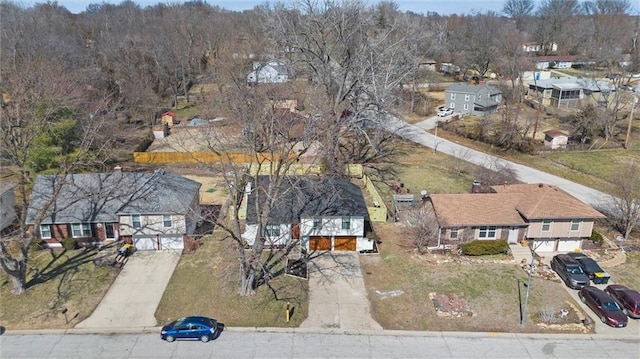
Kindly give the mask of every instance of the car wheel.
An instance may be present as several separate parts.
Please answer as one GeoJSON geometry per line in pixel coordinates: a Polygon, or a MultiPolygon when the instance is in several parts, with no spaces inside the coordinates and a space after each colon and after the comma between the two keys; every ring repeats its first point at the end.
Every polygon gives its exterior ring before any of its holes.
{"type": "Polygon", "coordinates": [[[175,341],[175,337],[170,335],[168,336],[167,336],[165,340],[168,342],[172,342],[175,341]]]}
{"type": "Polygon", "coordinates": [[[209,336],[205,335],[202,335],[200,338],[200,340],[204,343],[208,342],[210,340],[209,336]]]}
{"type": "Polygon", "coordinates": [[[579,295],[580,299],[581,299],[582,303],[586,303],[586,301],[585,297],[584,297],[581,295],[579,295]]]}
{"type": "Polygon", "coordinates": [[[606,324],[606,318],[603,316],[601,316],[600,319],[602,323],[606,324]]]}

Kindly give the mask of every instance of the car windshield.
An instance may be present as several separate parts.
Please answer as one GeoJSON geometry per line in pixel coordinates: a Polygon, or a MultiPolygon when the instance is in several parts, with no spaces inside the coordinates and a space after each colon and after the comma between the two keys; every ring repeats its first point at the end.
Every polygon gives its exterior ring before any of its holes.
{"type": "Polygon", "coordinates": [[[621,309],[616,302],[612,301],[608,301],[603,304],[604,309],[608,310],[609,311],[620,311],[621,309]]]}
{"type": "Polygon", "coordinates": [[[571,274],[582,274],[584,273],[581,267],[579,266],[567,266],[567,272],[571,274]]]}

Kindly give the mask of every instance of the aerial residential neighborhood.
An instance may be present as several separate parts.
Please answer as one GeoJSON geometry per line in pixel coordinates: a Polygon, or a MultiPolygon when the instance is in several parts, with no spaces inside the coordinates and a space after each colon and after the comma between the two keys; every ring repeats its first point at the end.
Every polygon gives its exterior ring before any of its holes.
{"type": "MultiPolygon", "coordinates": [[[[554,355],[562,357],[589,341],[595,358],[618,345],[624,358],[640,356],[640,108],[640,51],[634,34],[640,33],[638,7],[629,1],[505,0],[500,12],[420,13],[403,9],[404,2],[320,1],[267,4],[237,12],[202,1],[144,5],[133,2],[93,4],[76,14],[58,3],[1,3],[0,160],[0,357],[17,357],[26,340],[39,342],[54,334],[62,343],[73,333],[83,340],[124,341],[126,347],[108,355],[104,344],[95,357],[181,357],[204,350],[248,350],[238,357],[280,357],[274,351],[261,352],[257,343],[309,339],[350,341],[342,336],[366,336],[370,342],[364,357],[387,357],[378,345],[390,336],[426,338],[437,332],[467,345],[491,333],[508,345],[482,344],[507,356],[513,346],[527,346],[530,334],[544,341],[533,346],[528,357],[547,357],[549,341],[568,343],[554,355]],[[185,340],[207,343],[196,348],[170,342],[185,340]],[[275,339],[246,339],[267,332],[275,339]]],[[[281,357],[352,357],[340,344],[324,354],[310,345],[307,354],[294,350],[281,357]]],[[[431,357],[409,345],[388,357],[431,357]]],[[[60,357],[61,345],[39,355],[28,347],[25,357],[60,357]]],[[[444,357],[467,357],[471,354],[450,350],[444,357]]]]}

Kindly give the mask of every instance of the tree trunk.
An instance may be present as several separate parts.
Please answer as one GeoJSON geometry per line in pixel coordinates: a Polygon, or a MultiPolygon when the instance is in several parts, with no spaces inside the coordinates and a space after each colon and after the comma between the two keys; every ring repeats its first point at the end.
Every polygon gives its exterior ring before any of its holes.
{"type": "Polygon", "coordinates": [[[11,278],[13,285],[12,294],[17,295],[23,294],[26,290],[26,276],[27,260],[25,255],[20,259],[15,259],[3,254],[0,263],[4,270],[11,278]]]}

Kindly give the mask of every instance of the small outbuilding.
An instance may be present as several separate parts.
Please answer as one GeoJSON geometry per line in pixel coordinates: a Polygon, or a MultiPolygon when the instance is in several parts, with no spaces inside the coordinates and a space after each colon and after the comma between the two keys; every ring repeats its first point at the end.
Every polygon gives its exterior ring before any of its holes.
{"type": "Polygon", "coordinates": [[[568,141],[568,135],[558,130],[551,130],[544,132],[545,136],[544,143],[545,147],[549,148],[553,150],[558,149],[566,149],[568,141]]]}

